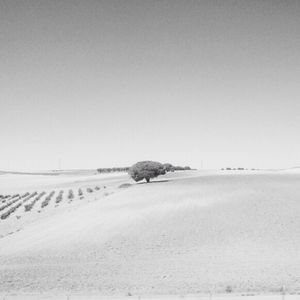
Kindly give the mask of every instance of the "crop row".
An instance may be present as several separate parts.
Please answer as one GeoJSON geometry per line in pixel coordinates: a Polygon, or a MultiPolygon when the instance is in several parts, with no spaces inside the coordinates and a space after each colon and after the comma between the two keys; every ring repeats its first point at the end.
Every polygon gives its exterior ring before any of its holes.
{"type": "Polygon", "coordinates": [[[30,203],[25,205],[25,210],[26,212],[31,210],[34,206],[36,202],[40,200],[46,193],[47,192],[42,191],[44,192],[42,192],[30,203]]]}
{"type": "Polygon", "coordinates": [[[2,203],[5,203],[7,199],[8,200],[11,196],[12,195],[0,195],[0,199],[2,203]]]}
{"type": "MultiPolygon", "coordinates": [[[[8,200],[10,198],[12,201],[15,198],[19,197],[24,198],[31,194],[28,192],[27,192],[22,195],[18,194],[19,193],[11,195],[7,194],[9,195],[4,195],[0,194],[0,200],[8,200]]],[[[83,195],[83,192],[81,188],[79,188],[78,191],[78,195],[81,196],[83,195]]],[[[93,189],[92,188],[88,188],[86,189],[89,193],[93,192],[93,189]]],[[[95,190],[100,190],[100,187],[98,186],[97,185],[94,189],[95,190]]],[[[104,188],[106,188],[105,185],[104,188]]]]}
{"type": "Polygon", "coordinates": [[[48,205],[52,197],[54,196],[55,192],[56,191],[52,191],[44,200],[41,204],[41,208],[43,208],[48,205]]]}
{"type": "MultiPolygon", "coordinates": [[[[9,217],[13,213],[21,206],[24,205],[25,212],[31,211],[35,205],[42,197],[46,195],[45,191],[40,193],[36,192],[31,193],[27,192],[21,195],[20,194],[6,195],[0,195],[0,199],[4,205],[0,206],[0,212],[8,208],[0,217],[1,219],[5,219],[9,217]],[[34,198],[30,203],[26,203],[33,198],[34,198]]],[[[49,203],[55,195],[55,191],[51,191],[44,199],[41,204],[41,208],[44,208],[49,205],[49,203]]],[[[64,190],[60,190],[57,195],[55,199],[55,203],[58,204],[63,200],[64,190]]],[[[69,202],[73,201],[75,198],[74,190],[70,189],[66,196],[69,200],[69,202]]],[[[100,190],[100,186],[97,186],[93,189],[89,187],[85,189],[88,194],[89,193],[100,190]]],[[[79,198],[82,199],[84,198],[84,194],[83,189],[79,188],[77,193],[79,198]]]]}
{"type": "Polygon", "coordinates": [[[15,203],[21,199],[21,197],[15,198],[16,197],[12,198],[13,199],[0,207],[0,211],[1,211],[7,208],[15,203]]]}
{"type": "Polygon", "coordinates": [[[62,201],[63,197],[63,195],[64,191],[62,190],[61,190],[56,198],[56,201],[54,202],[58,203],[62,201]]]}
{"type": "Polygon", "coordinates": [[[18,194],[15,194],[11,196],[12,195],[0,195],[0,199],[2,203],[4,203],[8,200],[11,199],[9,200],[13,200],[17,198],[20,199],[18,198],[23,198],[27,196],[28,195],[30,194],[27,191],[26,193],[22,195],[18,194]]]}
{"type": "Polygon", "coordinates": [[[70,189],[68,193],[68,198],[71,202],[74,198],[74,195],[73,190],[70,189]]]}
{"type": "Polygon", "coordinates": [[[6,208],[10,207],[7,211],[2,214],[0,218],[3,219],[5,219],[16,210],[25,202],[27,201],[34,196],[37,195],[37,192],[35,192],[31,194],[27,192],[26,193],[21,196],[20,196],[17,198],[14,197],[14,199],[5,205],[0,208],[0,211],[4,210],[6,208]],[[14,204],[17,203],[15,206],[9,207],[14,204]],[[22,201],[19,201],[20,200],[22,201]]]}
{"type": "Polygon", "coordinates": [[[12,207],[7,211],[1,215],[1,219],[7,219],[5,218],[9,217],[9,215],[13,213],[16,209],[22,205],[22,202],[17,203],[15,206],[12,207]]]}

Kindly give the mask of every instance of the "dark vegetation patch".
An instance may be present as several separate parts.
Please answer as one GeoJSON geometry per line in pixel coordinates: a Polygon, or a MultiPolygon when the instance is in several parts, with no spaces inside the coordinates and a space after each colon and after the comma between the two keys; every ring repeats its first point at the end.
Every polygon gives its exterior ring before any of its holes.
{"type": "Polygon", "coordinates": [[[63,197],[63,194],[64,192],[65,191],[61,190],[56,198],[56,201],[54,202],[59,203],[62,201],[63,197]]]}
{"type": "Polygon", "coordinates": [[[74,193],[72,189],[70,189],[68,193],[68,198],[70,202],[74,199],[74,193]]]}
{"type": "Polygon", "coordinates": [[[30,203],[25,205],[25,210],[26,212],[31,211],[32,208],[34,207],[35,203],[39,201],[46,193],[44,190],[43,192],[42,192],[30,203]]]}
{"type": "Polygon", "coordinates": [[[117,188],[128,188],[132,186],[132,184],[128,183],[124,183],[118,186],[120,187],[117,188]]]}
{"type": "Polygon", "coordinates": [[[41,208],[45,208],[44,207],[48,206],[49,203],[52,197],[54,196],[55,192],[56,191],[52,191],[45,199],[41,204],[41,208]]]}
{"type": "Polygon", "coordinates": [[[11,214],[19,207],[23,204],[20,202],[18,203],[14,206],[13,206],[7,211],[1,215],[1,219],[5,219],[9,217],[10,215],[11,214]]]}

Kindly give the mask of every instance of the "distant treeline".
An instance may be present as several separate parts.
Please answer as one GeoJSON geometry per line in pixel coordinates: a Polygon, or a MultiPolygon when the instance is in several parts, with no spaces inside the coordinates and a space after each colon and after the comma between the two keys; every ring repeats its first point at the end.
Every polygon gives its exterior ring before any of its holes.
{"type": "Polygon", "coordinates": [[[190,170],[192,169],[188,166],[183,166],[185,167],[179,166],[173,166],[173,165],[169,163],[164,163],[166,164],[163,164],[167,172],[182,171],[186,170],[190,170]]]}
{"type": "Polygon", "coordinates": [[[113,168],[99,168],[96,170],[100,173],[105,173],[120,172],[128,172],[129,168],[130,167],[115,167],[113,168]]]}
{"type": "MultiPolygon", "coordinates": [[[[98,168],[97,171],[99,173],[105,173],[122,172],[128,172],[130,168],[131,167],[114,167],[112,168],[98,168]]],[[[183,166],[185,167],[179,166],[173,166],[173,165],[169,163],[164,163],[166,164],[163,164],[167,172],[180,171],[186,170],[190,170],[192,169],[188,166],[183,166]]]]}
{"type": "Polygon", "coordinates": [[[239,167],[237,168],[225,167],[227,168],[221,168],[221,170],[257,170],[259,169],[251,168],[251,169],[239,167]]]}

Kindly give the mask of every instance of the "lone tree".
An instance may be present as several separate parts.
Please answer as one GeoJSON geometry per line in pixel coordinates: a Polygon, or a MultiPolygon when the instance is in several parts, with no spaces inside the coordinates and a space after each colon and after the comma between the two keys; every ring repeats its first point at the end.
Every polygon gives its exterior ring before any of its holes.
{"type": "Polygon", "coordinates": [[[142,161],[135,164],[131,167],[130,167],[128,172],[131,177],[137,182],[142,180],[145,179],[149,184],[150,179],[153,178],[157,177],[157,176],[166,174],[166,171],[164,165],[158,162],[150,161],[142,161]]]}

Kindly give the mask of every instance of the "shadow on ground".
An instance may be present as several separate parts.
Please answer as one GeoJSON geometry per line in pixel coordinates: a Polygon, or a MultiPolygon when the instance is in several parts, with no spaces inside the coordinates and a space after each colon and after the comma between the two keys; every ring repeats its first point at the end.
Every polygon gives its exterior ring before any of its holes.
{"type": "Polygon", "coordinates": [[[145,182],[140,182],[136,184],[150,184],[157,183],[168,182],[171,180],[157,180],[155,181],[150,181],[149,183],[145,182]]]}

